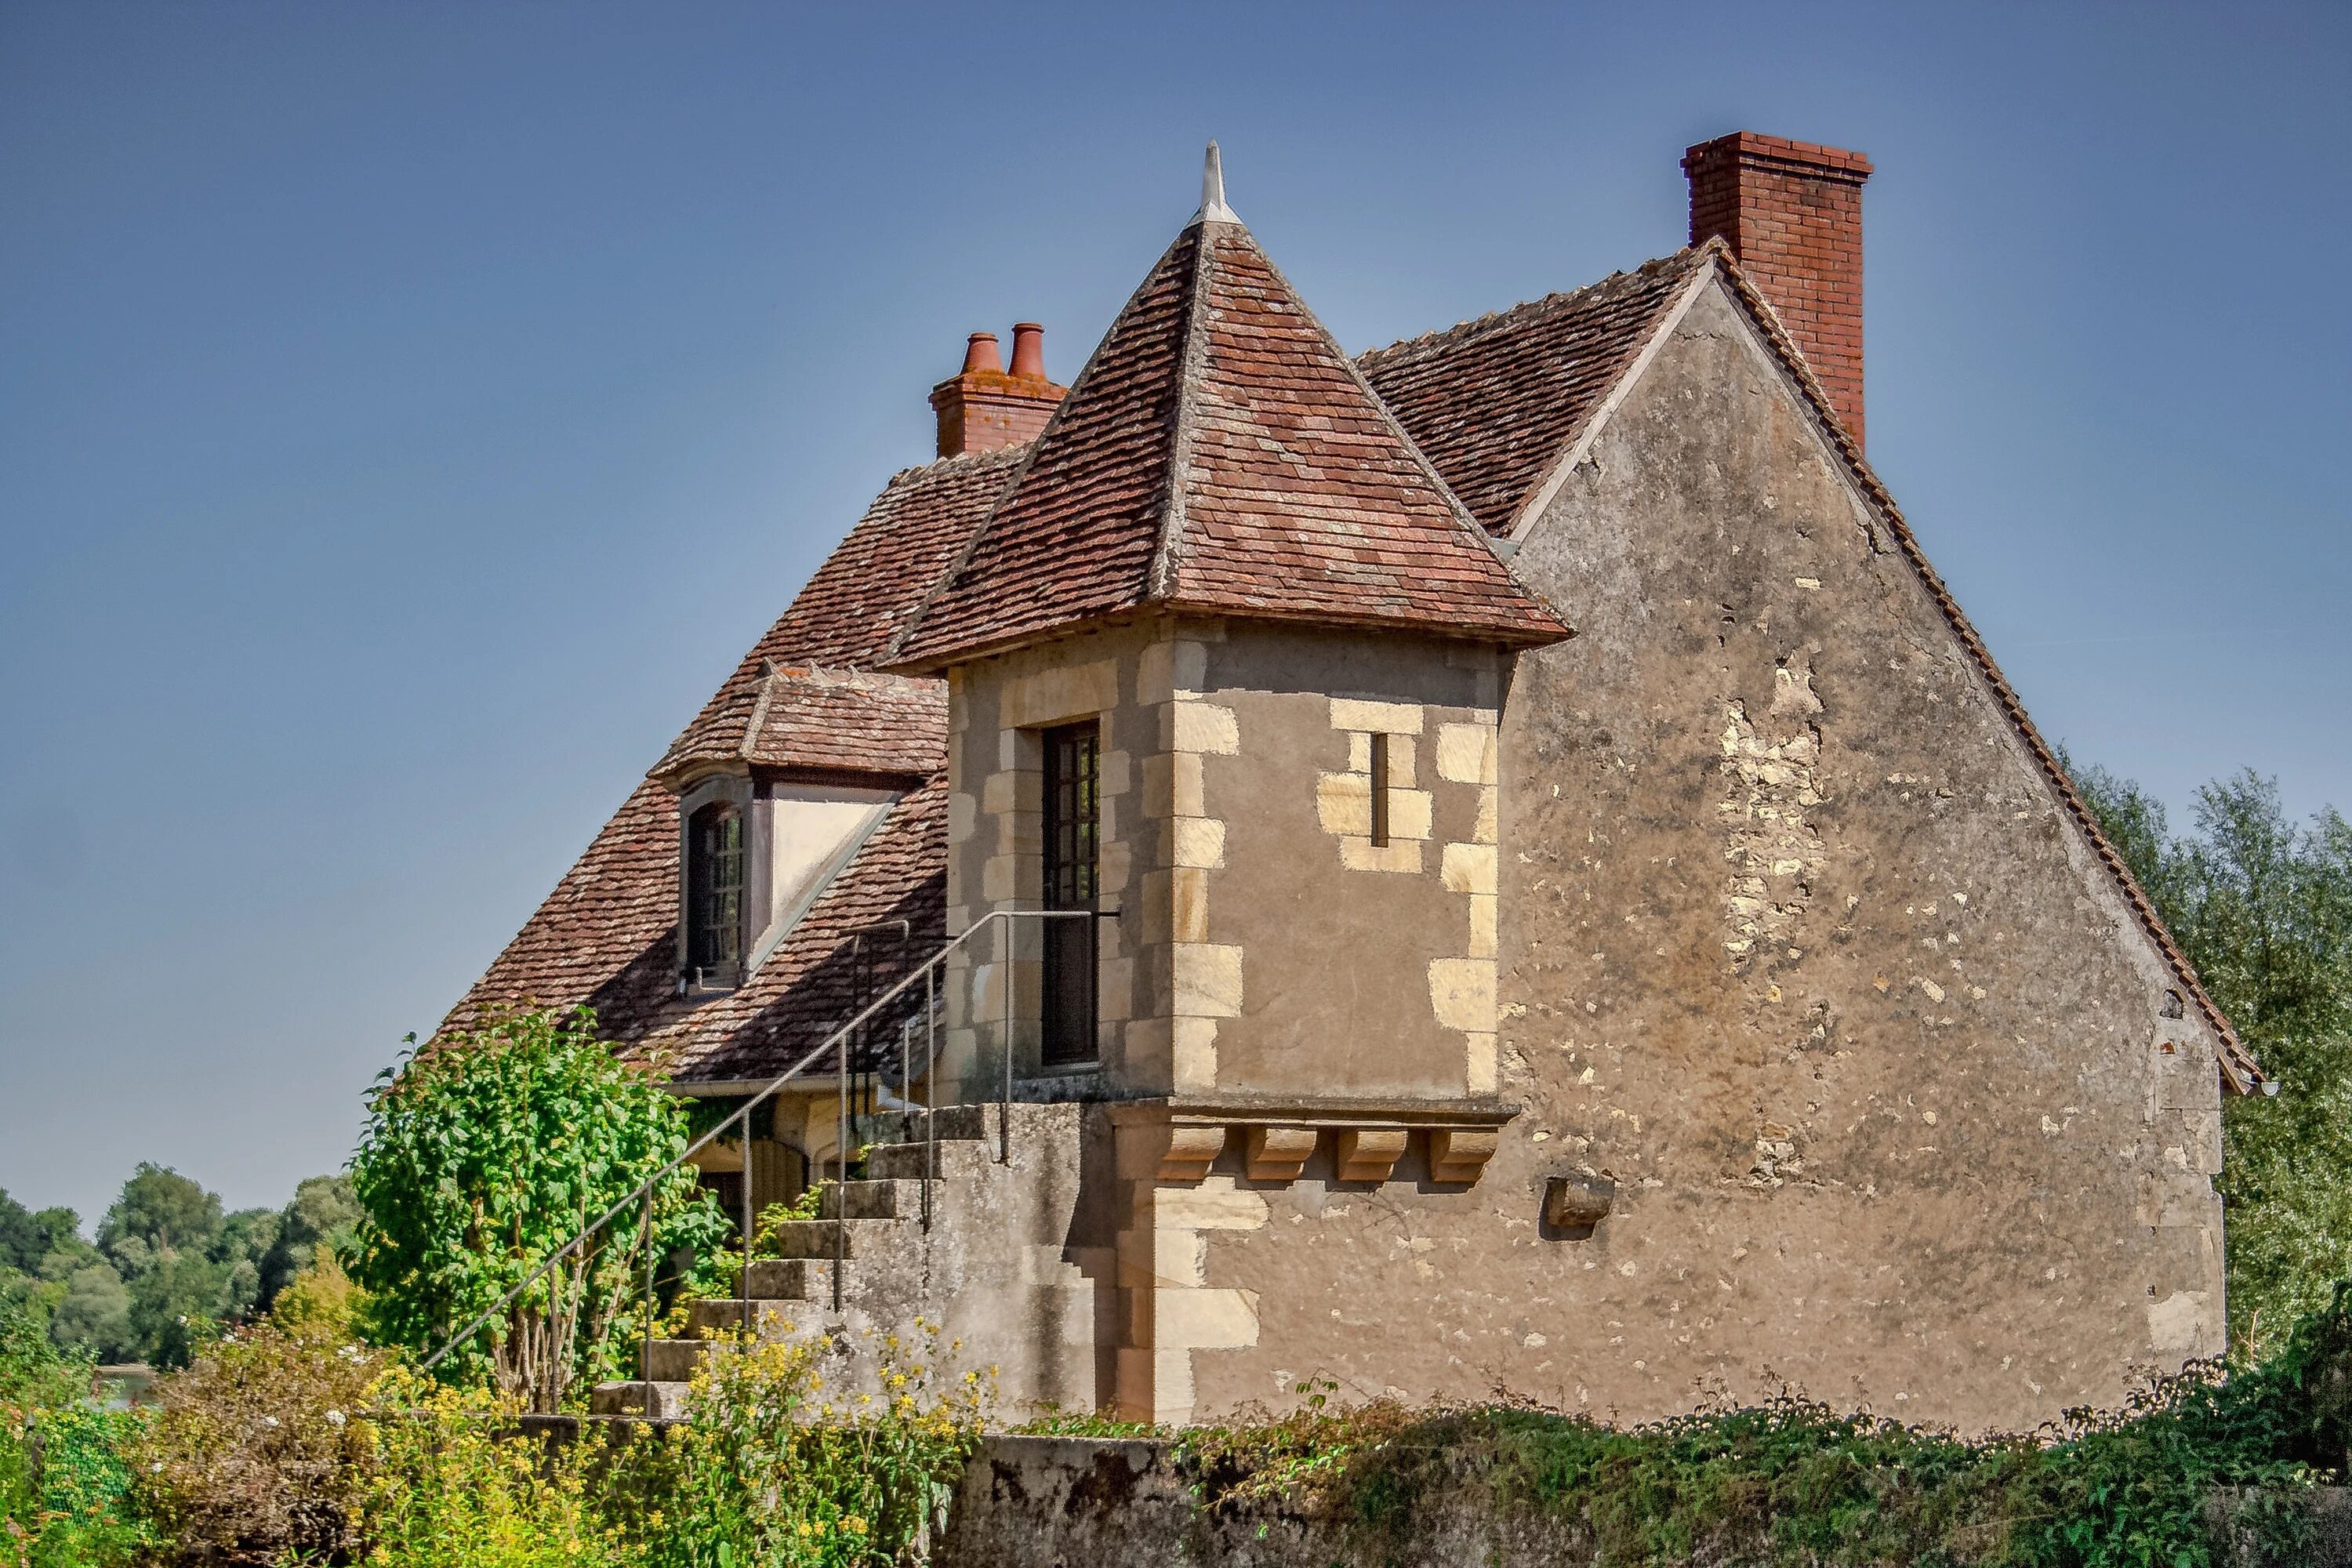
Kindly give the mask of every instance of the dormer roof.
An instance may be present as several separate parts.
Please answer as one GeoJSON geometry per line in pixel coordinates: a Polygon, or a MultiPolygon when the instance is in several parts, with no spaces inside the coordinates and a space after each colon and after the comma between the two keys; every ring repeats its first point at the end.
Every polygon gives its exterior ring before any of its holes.
{"type": "Polygon", "coordinates": [[[868,774],[919,780],[946,764],[947,695],[942,682],[818,666],[785,666],[768,659],[757,682],[731,683],[666,753],[652,773],[675,788],[708,772],[756,770],[868,774]]]}
{"type": "Polygon", "coordinates": [[[1145,610],[1413,630],[1523,647],[1559,641],[1570,629],[1538,595],[1514,580],[1482,531],[1243,225],[1218,200],[1176,238],[1125,306],[1011,485],[885,665],[929,671],[1097,619],[1145,610]]]}

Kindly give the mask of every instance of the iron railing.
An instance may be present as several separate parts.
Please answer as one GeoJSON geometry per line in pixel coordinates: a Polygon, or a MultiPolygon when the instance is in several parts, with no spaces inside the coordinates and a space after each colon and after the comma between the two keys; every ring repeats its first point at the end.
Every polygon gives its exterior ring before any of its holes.
{"type": "MultiPolygon", "coordinates": [[[[422,1364],[427,1373],[479,1332],[592,1237],[635,1205],[642,1205],[642,1239],[646,1249],[646,1346],[651,1344],[654,1279],[652,1195],[665,1179],[740,1124],[745,1151],[741,1185],[742,1258],[740,1296],[746,1331],[751,1327],[750,1281],[754,1237],[750,1118],[755,1110],[815,1063],[839,1048],[840,1128],[836,1142],[837,1203],[835,1265],[833,1275],[834,1310],[839,1310],[847,1229],[846,1171],[850,1154],[849,1099],[851,1038],[919,981],[924,982],[925,1072],[927,1123],[936,1110],[937,983],[940,964],[976,935],[1000,921],[1005,928],[1004,959],[1010,961],[1013,923],[1015,920],[1099,919],[1103,912],[1081,910],[992,910],[924,960],[724,1119],[560,1246],[519,1283],[434,1352],[422,1364]]],[[[1013,1082],[1012,973],[1008,964],[1001,985],[1003,1000],[999,1161],[1010,1163],[1009,1124],[1013,1082]]],[[[901,1091],[911,1084],[911,1037],[901,1026],[901,1091]]]]}

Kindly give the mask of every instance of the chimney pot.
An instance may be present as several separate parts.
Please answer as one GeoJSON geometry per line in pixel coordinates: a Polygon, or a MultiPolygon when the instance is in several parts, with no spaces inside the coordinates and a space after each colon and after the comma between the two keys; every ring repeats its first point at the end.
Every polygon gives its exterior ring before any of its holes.
{"type": "Polygon", "coordinates": [[[993,450],[1031,441],[1040,434],[1067,389],[1046,379],[1042,360],[1042,327],[1032,321],[1015,325],[1013,372],[1008,375],[1001,360],[995,333],[971,332],[961,373],[933,388],[929,399],[937,416],[939,456],[945,457],[993,450]]]}
{"type": "Polygon", "coordinates": [[[1000,356],[997,338],[994,333],[980,331],[970,334],[962,372],[968,374],[978,372],[1003,374],[1003,366],[1000,356]]]}
{"type": "Polygon", "coordinates": [[[1861,188],[1873,171],[1869,159],[1855,152],[1741,132],[1688,148],[1682,163],[1690,185],[1690,238],[1695,247],[1718,236],[1726,241],[1745,273],[1773,307],[1858,447],[1864,437],[1861,188]]]}
{"type": "Polygon", "coordinates": [[[1034,322],[1016,322],[1013,327],[1013,348],[1010,374],[1016,378],[1045,379],[1042,353],[1043,325],[1034,322]]]}

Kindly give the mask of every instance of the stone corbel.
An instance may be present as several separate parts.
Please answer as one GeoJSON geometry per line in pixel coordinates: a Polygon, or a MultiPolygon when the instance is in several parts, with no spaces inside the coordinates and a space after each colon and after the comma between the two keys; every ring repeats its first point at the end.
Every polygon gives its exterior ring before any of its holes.
{"type": "Polygon", "coordinates": [[[1170,1182],[1197,1182],[1205,1178],[1212,1165],[1225,1147],[1227,1131],[1223,1125],[1176,1125],[1166,1128],[1168,1145],[1160,1161],[1158,1178],[1170,1182]]]}
{"type": "Polygon", "coordinates": [[[1314,1127],[1277,1126],[1252,1126],[1246,1129],[1246,1173],[1251,1181],[1285,1182],[1296,1181],[1314,1152],[1318,1135],[1314,1127]]]}
{"type": "Polygon", "coordinates": [[[1499,1146],[1499,1131],[1492,1128],[1437,1128],[1430,1133],[1430,1173],[1433,1182],[1447,1184],[1475,1184],[1499,1146]]]}
{"type": "Polygon", "coordinates": [[[1337,1179],[1343,1182],[1386,1183],[1409,1143],[1409,1131],[1400,1129],[1346,1129],[1338,1133],[1335,1142],[1337,1179]]]}

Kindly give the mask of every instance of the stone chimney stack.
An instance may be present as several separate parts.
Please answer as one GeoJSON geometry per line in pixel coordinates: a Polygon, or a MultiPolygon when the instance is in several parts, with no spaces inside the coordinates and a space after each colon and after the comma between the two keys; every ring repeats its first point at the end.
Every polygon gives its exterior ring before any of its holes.
{"type": "Polygon", "coordinates": [[[992,450],[1035,438],[1067,390],[1046,378],[1043,363],[1042,326],[1033,322],[1016,323],[1011,372],[1004,369],[994,333],[972,332],[961,373],[933,388],[929,400],[938,416],[938,453],[941,457],[992,450]]]}
{"type": "Polygon", "coordinates": [[[1741,132],[1690,147],[1681,164],[1689,180],[1691,244],[1720,236],[1782,321],[1858,446],[1864,434],[1861,188],[1873,171],[1868,159],[1858,153],[1741,132]]]}

